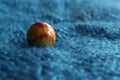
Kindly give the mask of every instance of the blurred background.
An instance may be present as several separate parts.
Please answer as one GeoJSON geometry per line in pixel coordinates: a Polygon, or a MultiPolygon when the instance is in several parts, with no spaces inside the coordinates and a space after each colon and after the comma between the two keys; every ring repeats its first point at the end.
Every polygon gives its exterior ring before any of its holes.
{"type": "Polygon", "coordinates": [[[120,0],[73,0],[17,0],[0,0],[0,80],[119,80],[120,78],[120,22],[120,0]],[[26,40],[26,35],[27,31],[32,24],[36,22],[42,22],[46,22],[53,26],[55,30],[57,35],[57,39],[54,45],[51,47],[38,48],[29,46],[26,40]]]}

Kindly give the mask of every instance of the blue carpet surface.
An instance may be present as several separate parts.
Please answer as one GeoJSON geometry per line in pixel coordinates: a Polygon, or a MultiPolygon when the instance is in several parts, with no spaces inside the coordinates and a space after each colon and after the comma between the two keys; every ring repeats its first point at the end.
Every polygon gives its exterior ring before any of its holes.
{"type": "Polygon", "coordinates": [[[0,80],[120,80],[120,0],[64,0],[0,0],[0,80]],[[36,22],[40,22],[40,21],[49,23],[53,26],[55,30],[57,35],[57,39],[54,45],[51,47],[38,48],[29,46],[26,40],[26,35],[27,31],[32,24],[36,22]]]}

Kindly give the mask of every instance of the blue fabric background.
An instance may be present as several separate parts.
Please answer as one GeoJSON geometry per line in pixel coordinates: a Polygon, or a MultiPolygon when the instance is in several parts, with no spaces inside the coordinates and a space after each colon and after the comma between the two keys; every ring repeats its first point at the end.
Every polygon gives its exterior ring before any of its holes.
{"type": "Polygon", "coordinates": [[[120,0],[0,0],[0,80],[120,80],[120,0]],[[52,25],[55,29],[57,36],[56,43],[52,47],[38,48],[28,46],[26,39],[26,35],[27,31],[32,24],[36,22],[40,22],[41,21],[47,22],[52,25]]]}

